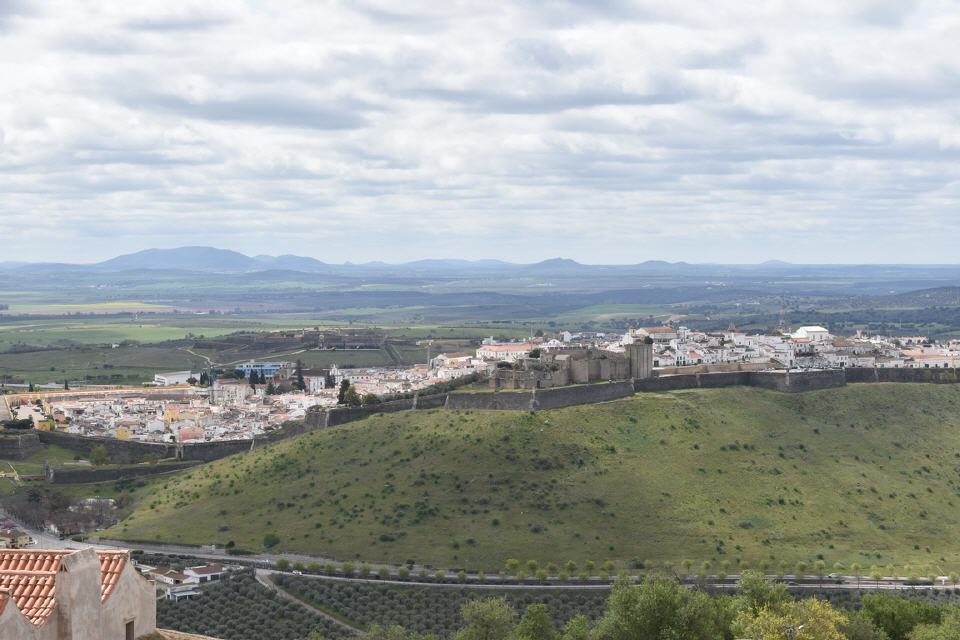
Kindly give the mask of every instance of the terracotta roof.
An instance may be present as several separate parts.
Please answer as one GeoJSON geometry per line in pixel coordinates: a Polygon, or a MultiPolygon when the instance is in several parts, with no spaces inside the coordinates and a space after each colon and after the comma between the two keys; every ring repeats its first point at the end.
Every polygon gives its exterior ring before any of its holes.
{"type": "MultiPolygon", "coordinates": [[[[0,589],[9,592],[9,598],[0,598],[0,611],[5,605],[5,600],[12,598],[20,612],[31,622],[37,626],[44,623],[56,605],[55,595],[56,579],[63,557],[76,551],[46,550],[0,550],[0,589]]],[[[129,553],[125,551],[97,551],[101,567],[101,601],[105,602],[112,593],[129,558],[129,553]]]]}
{"type": "Polygon", "coordinates": [[[204,566],[193,567],[189,569],[189,570],[198,575],[207,575],[214,574],[223,573],[224,571],[223,567],[215,565],[206,565],[204,566]]]}

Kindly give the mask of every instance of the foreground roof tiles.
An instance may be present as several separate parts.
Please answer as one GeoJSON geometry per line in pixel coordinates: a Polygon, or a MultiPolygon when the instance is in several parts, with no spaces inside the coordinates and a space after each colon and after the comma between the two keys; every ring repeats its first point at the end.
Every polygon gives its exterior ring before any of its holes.
{"type": "MultiPolygon", "coordinates": [[[[8,600],[13,600],[22,614],[35,625],[43,624],[56,606],[55,593],[57,575],[64,557],[76,551],[44,550],[0,550],[0,613],[4,608],[8,600]]],[[[113,591],[129,558],[129,552],[97,551],[101,569],[101,601],[105,602],[113,591]]]]}

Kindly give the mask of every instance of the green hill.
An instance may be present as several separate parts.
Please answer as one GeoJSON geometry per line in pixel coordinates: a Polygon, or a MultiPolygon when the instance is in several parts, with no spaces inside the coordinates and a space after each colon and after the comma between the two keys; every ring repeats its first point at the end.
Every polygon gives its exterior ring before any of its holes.
{"type": "Polygon", "coordinates": [[[960,386],[874,384],[794,395],[744,388],[641,394],[623,401],[539,413],[436,410],[385,415],[293,439],[253,453],[225,459],[168,480],[141,501],[134,513],[105,536],[129,539],[223,545],[232,540],[239,549],[262,550],[264,534],[274,533],[281,539],[275,550],[324,554],[345,560],[433,563],[438,566],[499,569],[507,558],[553,562],[596,560],[701,561],[779,565],[822,558],[832,562],[960,569],[960,550],[954,542],[960,514],[960,386]]]}

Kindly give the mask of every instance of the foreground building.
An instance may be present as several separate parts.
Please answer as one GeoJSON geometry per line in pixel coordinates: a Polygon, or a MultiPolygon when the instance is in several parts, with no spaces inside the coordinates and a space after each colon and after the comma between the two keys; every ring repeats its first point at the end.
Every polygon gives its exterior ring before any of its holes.
{"type": "Polygon", "coordinates": [[[154,586],[136,571],[127,551],[96,551],[89,548],[81,551],[55,550],[0,550],[0,637],[4,640],[136,640],[156,633],[156,603],[154,586]]]}

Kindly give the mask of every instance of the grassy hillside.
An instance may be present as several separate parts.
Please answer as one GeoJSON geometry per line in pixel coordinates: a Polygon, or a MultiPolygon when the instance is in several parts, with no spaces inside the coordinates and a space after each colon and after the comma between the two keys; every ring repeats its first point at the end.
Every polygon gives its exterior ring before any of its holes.
{"type": "Polygon", "coordinates": [[[618,560],[721,562],[812,562],[820,555],[832,562],[960,569],[960,550],[954,545],[960,510],[960,386],[862,385],[792,396],[748,388],[642,394],[623,401],[534,414],[517,412],[416,412],[378,416],[212,464],[160,484],[121,525],[106,534],[137,540],[226,544],[260,551],[266,533],[280,536],[279,550],[319,553],[345,559],[428,562],[441,566],[498,569],[508,557],[549,562],[618,560]]]}

